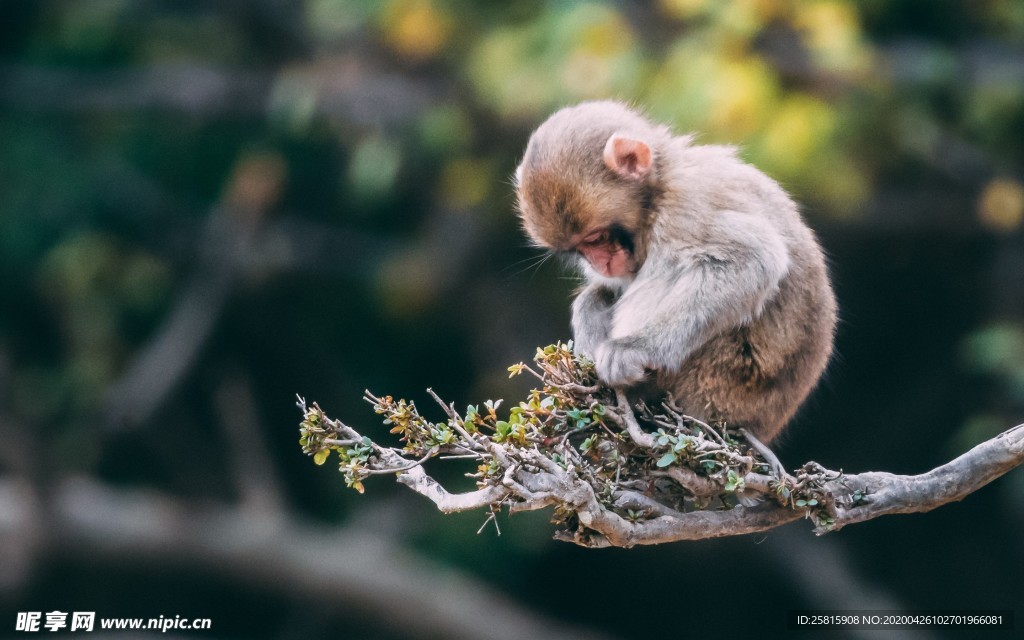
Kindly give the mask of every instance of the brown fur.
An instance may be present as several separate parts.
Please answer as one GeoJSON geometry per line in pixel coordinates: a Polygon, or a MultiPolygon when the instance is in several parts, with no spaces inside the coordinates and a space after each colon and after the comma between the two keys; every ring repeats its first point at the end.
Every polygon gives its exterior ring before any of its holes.
{"type": "Polygon", "coordinates": [[[620,103],[600,102],[580,105],[557,112],[534,133],[516,177],[520,214],[527,233],[540,245],[559,251],[572,251],[581,234],[615,224],[627,231],[635,243],[636,272],[623,279],[602,278],[582,263],[589,280],[573,304],[573,327],[578,346],[595,359],[601,379],[649,398],[669,392],[695,417],[743,426],[766,442],[778,434],[813,388],[829,360],[837,310],[820,248],[791,200],[773,180],[737,159],[732,147],[693,145],[689,136],[673,137],[667,128],[652,124],[620,103]],[[634,181],[616,174],[601,161],[602,150],[612,134],[625,134],[649,144],[654,158],[653,171],[634,181]]]}

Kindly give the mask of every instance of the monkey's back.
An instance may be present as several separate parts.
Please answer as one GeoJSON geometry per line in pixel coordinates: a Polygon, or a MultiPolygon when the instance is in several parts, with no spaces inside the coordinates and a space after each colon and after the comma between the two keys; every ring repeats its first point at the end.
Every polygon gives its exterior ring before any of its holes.
{"type": "Polygon", "coordinates": [[[687,413],[705,420],[720,420],[748,429],[765,442],[778,435],[819,381],[831,354],[837,313],[835,299],[828,277],[824,255],[812,231],[802,221],[794,203],[776,183],[753,167],[736,159],[728,147],[693,147],[695,163],[676,179],[684,180],[691,186],[687,197],[703,199],[711,210],[729,209],[766,215],[782,234],[789,256],[789,269],[759,313],[742,324],[718,334],[687,357],[677,372],[659,372],[654,382],[658,389],[669,389],[687,413]]]}

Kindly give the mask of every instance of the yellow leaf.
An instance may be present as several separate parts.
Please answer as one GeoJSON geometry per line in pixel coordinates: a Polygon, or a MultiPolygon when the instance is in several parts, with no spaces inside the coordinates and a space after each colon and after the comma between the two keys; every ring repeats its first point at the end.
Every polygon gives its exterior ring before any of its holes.
{"type": "Polygon", "coordinates": [[[836,126],[834,114],[828,105],[816,98],[805,94],[795,93],[786,97],[777,110],[771,117],[765,132],[763,143],[767,155],[771,157],[776,169],[782,171],[785,176],[795,175],[806,169],[806,164],[820,147],[828,142],[836,126]]]}
{"type": "Polygon", "coordinates": [[[472,158],[466,157],[454,160],[446,165],[440,179],[440,186],[442,197],[446,202],[456,208],[468,208],[479,204],[488,196],[490,189],[490,185],[494,182],[490,163],[472,158]]]}
{"type": "Polygon", "coordinates": [[[815,61],[826,69],[834,71],[855,71],[865,69],[870,61],[868,51],[863,44],[860,20],[857,10],[851,3],[823,0],[819,2],[809,3],[796,14],[796,26],[803,33],[804,39],[815,61]]]}
{"type": "Polygon", "coordinates": [[[447,43],[452,29],[450,18],[440,11],[433,1],[427,0],[397,0],[392,2],[385,13],[384,35],[387,43],[401,55],[414,60],[422,60],[430,58],[437,54],[447,43]]]}
{"type": "Polygon", "coordinates": [[[659,5],[661,11],[668,16],[679,19],[689,19],[700,15],[706,12],[709,8],[709,4],[708,0],[660,0],[659,5]]]}
{"type": "Polygon", "coordinates": [[[1024,219],[1024,186],[1015,180],[1003,178],[998,178],[991,181],[984,189],[979,199],[978,206],[978,214],[982,223],[991,229],[1002,232],[1010,232],[1019,227],[1024,219]]]}

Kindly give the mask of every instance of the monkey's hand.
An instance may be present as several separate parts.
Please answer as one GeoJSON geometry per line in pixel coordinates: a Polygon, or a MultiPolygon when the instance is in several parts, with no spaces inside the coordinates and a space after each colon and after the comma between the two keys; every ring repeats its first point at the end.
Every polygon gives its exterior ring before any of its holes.
{"type": "Polygon", "coordinates": [[[604,286],[592,284],[582,290],[574,301],[572,308],[572,321],[574,340],[578,350],[595,359],[600,345],[607,341],[612,321],[612,310],[615,299],[615,293],[604,286]]]}
{"type": "Polygon", "coordinates": [[[650,351],[639,339],[630,337],[607,340],[596,348],[595,363],[599,379],[609,386],[616,387],[629,386],[642,380],[652,368],[651,364],[654,360],[650,351]]]}

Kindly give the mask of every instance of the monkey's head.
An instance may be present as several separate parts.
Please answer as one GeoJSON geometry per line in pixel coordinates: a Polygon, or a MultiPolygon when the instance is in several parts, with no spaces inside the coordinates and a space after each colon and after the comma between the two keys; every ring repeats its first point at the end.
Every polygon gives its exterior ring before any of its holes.
{"type": "Polygon", "coordinates": [[[658,156],[671,136],[666,128],[654,125],[634,111],[618,102],[589,102],[557,111],[533,133],[515,177],[519,214],[526,232],[536,244],[556,252],[576,253],[598,274],[607,278],[626,278],[635,273],[645,257],[645,240],[650,202],[658,187],[658,156]]]}

